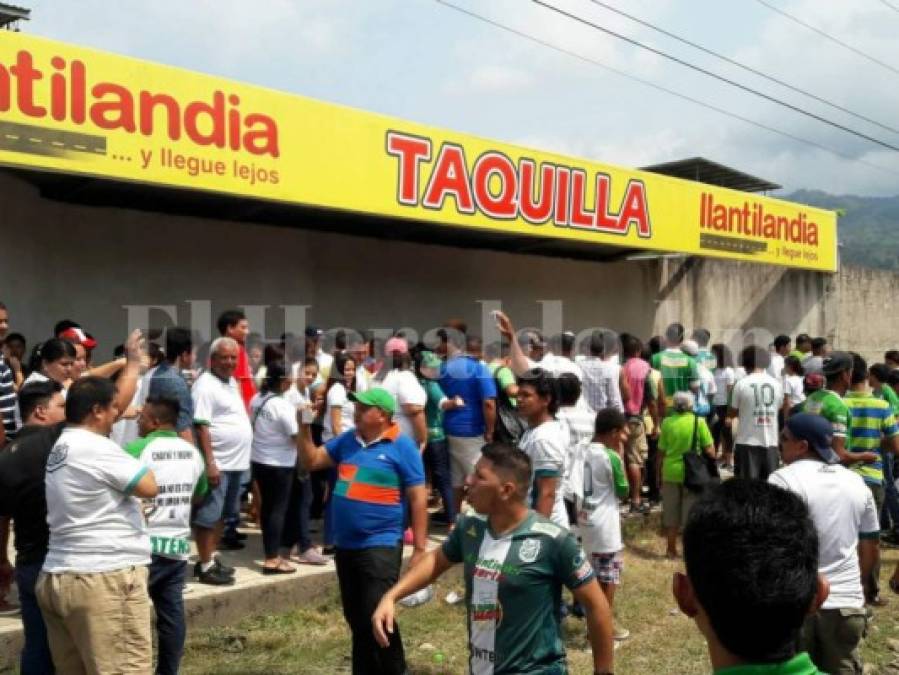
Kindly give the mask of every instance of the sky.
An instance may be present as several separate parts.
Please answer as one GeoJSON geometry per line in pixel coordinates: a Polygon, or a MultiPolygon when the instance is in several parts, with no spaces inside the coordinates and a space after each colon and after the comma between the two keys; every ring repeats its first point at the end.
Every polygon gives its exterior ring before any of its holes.
{"type": "MultiPolygon", "coordinates": [[[[153,2],[86,0],[18,0],[33,10],[33,19],[22,27],[29,33],[247,82],[462,132],[627,167],[701,156],[783,185],[786,192],[802,188],[874,196],[899,195],[899,154],[690,70],[527,0],[446,0],[578,55],[565,54],[459,13],[433,0],[158,0],[153,2]],[[832,152],[768,131],[625,78],[583,58],[636,76],[826,148],[832,152]]],[[[874,120],[899,129],[899,0],[765,0],[887,64],[880,66],[792,22],[755,0],[603,0],[604,3],[874,120]]],[[[899,135],[825,106],[622,17],[590,0],[543,0],[566,11],[897,147],[899,135]]]]}

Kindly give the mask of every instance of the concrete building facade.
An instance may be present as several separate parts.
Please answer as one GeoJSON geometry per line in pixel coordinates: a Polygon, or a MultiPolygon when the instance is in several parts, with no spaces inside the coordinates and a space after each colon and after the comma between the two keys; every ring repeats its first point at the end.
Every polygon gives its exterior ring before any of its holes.
{"type": "Polygon", "coordinates": [[[256,329],[269,339],[308,323],[323,327],[393,330],[405,327],[424,334],[451,317],[460,317],[490,340],[489,310],[502,307],[521,325],[542,327],[547,333],[605,327],[646,337],[661,332],[670,321],[710,328],[714,338],[738,346],[748,339],[762,342],[779,333],[825,335],[839,345],[880,359],[884,349],[895,347],[892,317],[878,305],[899,292],[899,276],[881,271],[844,267],[837,275],[772,266],[694,257],[598,262],[409,242],[308,230],[300,217],[293,228],[68,203],[44,198],[36,186],[14,173],[0,173],[0,290],[0,297],[10,308],[13,328],[33,342],[48,338],[55,320],[70,318],[78,321],[100,341],[98,356],[104,359],[134,324],[159,328],[188,324],[208,338],[217,312],[233,306],[245,306],[256,329]]]}

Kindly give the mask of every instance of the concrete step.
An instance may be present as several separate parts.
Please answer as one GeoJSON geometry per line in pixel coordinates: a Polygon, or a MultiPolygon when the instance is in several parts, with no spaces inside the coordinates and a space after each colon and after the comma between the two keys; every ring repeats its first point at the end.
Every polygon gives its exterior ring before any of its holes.
{"type": "MultiPolygon", "coordinates": [[[[218,553],[223,563],[235,567],[235,584],[231,586],[212,586],[199,583],[192,575],[195,556],[190,559],[188,573],[187,592],[184,597],[188,632],[206,627],[232,624],[254,614],[283,612],[304,604],[323,594],[336,580],[336,572],[333,560],[324,566],[296,565],[297,572],[293,574],[264,576],[261,572],[263,560],[261,534],[258,529],[243,527],[248,536],[245,550],[218,553]]],[[[0,617],[0,670],[10,669],[17,663],[23,642],[22,624],[19,616],[0,617]]],[[[446,528],[431,525],[430,545],[435,546],[445,538],[446,528]]],[[[411,556],[411,547],[405,547],[404,556],[411,556]]],[[[16,600],[14,585],[11,601],[16,600]]],[[[321,531],[320,522],[316,529],[321,531]]]]}

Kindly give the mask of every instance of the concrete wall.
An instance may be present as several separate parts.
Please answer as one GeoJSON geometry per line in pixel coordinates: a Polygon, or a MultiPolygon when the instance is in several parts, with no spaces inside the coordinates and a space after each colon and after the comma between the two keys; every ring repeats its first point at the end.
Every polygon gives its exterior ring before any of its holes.
{"type": "Polygon", "coordinates": [[[801,332],[817,335],[828,335],[828,305],[826,289],[831,282],[831,275],[757,264],[693,258],[685,260],[664,260],[659,276],[658,309],[655,325],[657,333],[672,321],[679,320],[688,326],[704,326],[712,332],[714,339],[724,341],[737,348],[744,342],[767,344],[777,335],[783,333],[793,336],[801,332]]]}
{"type": "MultiPolygon", "coordinates": [[[[565,327],[608,325],[646,334],[652,327],[656,272],[654,263],[601,264],[320,233],[297,229],[180,217],[117,209],[79,206],[42,199],[34,187],[12,175],[0,174],[0,242],[0,296],[10,309],[13,327],[32,340],[45,339],[58,319],[74,318],[101,341],[100,355],[122,340],[127,330],[127,305],[175,305],[178,323],[191,324],[191,300],[211,301],[211,316],[235,305],[267,305],[265,333],[274,338],[284,329],[284,305],[309,305],[308,318],[315,325],[363,328],[412,326],[421,332],[441,325],[448,317],[460,317],[479,327],[483,300],[500,301],[522,326],[541,323],[541,300],[561,300],[565,327]]],[[[160,311],[150,315],[153,325],[169,324],[160,311]]],[[[261,330],[261,313],[258,309],[253,329],[261,330]]],[[[209,320],[194,323],[209,330],[209,320]]]]}
{"type": "MultiPolygon", "coordinates": [[[[839,344],[873,354],[892,344],[892,326],[883,306],[899,289],[898,275],[850,268],[835,276],[760,265],[693,258],[601,263],[416,244],[279,227],[163,215],[121,209],[80,206],[44,200],[35,188],[12,174],[0,173],[0,298],[11,308],[12,326],[33,341],[48,337],[55,320],[74,318],[101,341],[99,356],[104,358],[127,332],[130,306],[173,305],[177,323],[209,331],[217,312],[235,305],[258,306],[250,313],[254,327],[273,339],[285,329],[284,305],[308,307],[307,321],[324,327],[385,328],[412,327],[424,333],[450,317],[462,317],[481,333],[481,317],[495,305],[478,302],[497,301],[522,325],[544,325],[548,331],[604,326],[645,336],[659,332],[672,320],[711,329],[715,338],[739,344],[741,332],[754,328],[760,341],[782,332],[793,335],[801,331],[837,338],[839,344]],[[561,318],[552,311],[561,306],[561,318]]],[[[160,311],[150,313],[150,324],[160,328],[174,323],[160,311]]]]}
{"type": "Polygon", "coordinates": [[[835,306],[834,343],[851,345],[871,362],[882,362],[884,352],[889,349],[899,349],[895,304],[899,296],[899,274],[859,267],[845,267],[834,281],[833,297],[835,306]]]}

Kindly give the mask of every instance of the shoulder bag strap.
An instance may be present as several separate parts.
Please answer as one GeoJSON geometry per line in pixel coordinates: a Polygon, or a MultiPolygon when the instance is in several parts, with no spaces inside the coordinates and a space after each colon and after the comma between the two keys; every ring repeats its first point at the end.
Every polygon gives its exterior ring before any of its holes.
{"type": "Polygon", "coordinates": [[[252,426],[255,433],[255,426],[260,414],[268,402],[277,396],[277,394],[271,394],[263,399],[255,413],[253,417],[252,426]]]}
{"type": "Polygon", "coordinates": [[[692,435],[690,451],[697,454],[700,454],[697,448],[698,425],[699,421],[699,416],[693,413],[694,418],[693,433],[692,435]]]}

